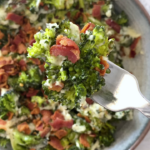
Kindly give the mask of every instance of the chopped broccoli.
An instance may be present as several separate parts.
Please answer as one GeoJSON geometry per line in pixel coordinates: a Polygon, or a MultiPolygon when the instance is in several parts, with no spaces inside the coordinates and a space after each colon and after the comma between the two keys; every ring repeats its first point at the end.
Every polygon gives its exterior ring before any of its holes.
{"type": "Polygon", "coordinates": [[[30,112],[28,108],[24,106],[22,106],[21,109],[21,116],[28,115],[30,114],[30,112]]]}
{"type": "Polygon", "coordinates": [[[40,105],[38,106],[42,106],[42,104],[46,101],[45,98],[38,96],[33,96],[31,100],[32,102],[36,102],[40,105]]]}
{"type": "Polygon", "coordinates": [[[7,146],[10,142],[10,140],[5,138],[0,137],[0,146],[4,148],[8,147],[7,146]]]}
{"type": "Polygon", "coordinates": [[[11,144],[14,150],[29,150],[29,147],[36,145],[39,145],[37,144],[41,143],[41,139],[39,135],[26,135],[22,133],[18,132],[20,131],[14,130],[10,140],[11,140],[11,144]]]}
{"type": "Polygon", "coordinates": [[[120,25],[126,25],[124,24],[128,23],[128,17],[123,10],[117,17],[116,22],[120,25]]]}
{"type": "Polygon", "coordinates": [[[17,106],[17,103],[19,99],[19,95],[13,91],[10,91],[8,92],[2,96],[0,98],[0,109],[1,107],[0,114],[1,118],[4,119],[7,117],[7,113],[10,112],[16,113],[17,109],[16,110],[17,106]]]}
{"type": "Polygon", "coordinates": [[[26,72],[21,72],[18,78],[17,76],[14,77],[10,77],[8,80],[8,84],[12,87],[13,87],[14,90],[19,92],[21,91],[25,91],[29,88],[31,87],[34,88],[38,88],[40,87],[42,82],[43,76],[40,71],[38,67],[33,65],[31,65],[26,72]]]}

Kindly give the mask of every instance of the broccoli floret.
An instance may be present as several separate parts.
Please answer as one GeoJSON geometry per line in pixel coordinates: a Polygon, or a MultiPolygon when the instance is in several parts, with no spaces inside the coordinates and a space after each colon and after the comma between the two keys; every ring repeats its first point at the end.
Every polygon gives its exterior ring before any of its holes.
{"type": "Polygon", "coordinates": [[[31,100],[32,102],[36,102],[40,105],[38,106],[42,106],[43,103],[44,105],[45,100],[46,102],[45,98],[38,96],[33,96],[31,100]]]}
{"type": "Polygon", "coordinates": [[[21,116],[28,115],[30,114],[30,111],[27,107],[23,106],[21,108],[21,116]]]}
{"type": "Polygon", "coordinates": [[[114,141],[114,136],[113,136],[115,129],[116,128],[108,123],[104,123],[106,124],[103,124],[103,126],[100,132],[99,140],[102,146],[110,146],[114,141]]]}
{"type": "Polygon", "coordinates": [[[20,131],[14,130],[12,134],[14,135],[12,135],[10,141],[11,139],[11,144],[14,150],[29,150],[29,147],[37,145],[41,143],[42,141],[42,140],[39,135],[25,135],[25,134],[18,132],[20,131]]]}
{"type": "Polygon", "coordinates": [[[13,87],[14,90],[19,92],[29,90],[27,89],[31,87],[34,88],[40,88],[42,82],[43,76],[43,75],[40,71],[38,67],[33,65],[33,66],[31,65],[26,72],[21,72],[19,76],[20,77],[10,77],[8,80],[8,84],[12,87],[13,87]]]}
{"type": "Polygon", "coordinates": [[[4,148],[8,147],[7,146],[10,142],[10,140],[5,138],[0,137],[0,146],[4,148]]]}
{"type": "Polygon", "coordinates": [[[16,113],[17,109],[16,110],[17,106],[17,102],[19,99],[19,95],[13,91],[10,91],[8,92],[2,96],[0,98],[0,109],[1,107],[0,114],[1,118],[4,119],[9,111],[10,112],[16,113]]]}
{"type": "Polygon", "coordinates": [[[120,25],[124,25],[128,23],[128,17],[123,10],[117,17],[116,22],[120,25]]]}

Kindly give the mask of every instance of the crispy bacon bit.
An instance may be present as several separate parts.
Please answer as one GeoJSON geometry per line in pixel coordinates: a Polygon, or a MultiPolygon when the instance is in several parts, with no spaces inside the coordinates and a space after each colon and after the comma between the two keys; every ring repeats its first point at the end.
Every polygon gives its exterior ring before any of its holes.
{"type": "Polygon", "coordinates": [[[0,57],[0,68],[7,65],[13,64],[14,62],[11,56],[7,57],[0,57]]]}
{"type": "Polygon", "coordinates": [[[17,34],[13,40],[13,42],[12,43],[16,45],[16,46],[22,42],[23,40],[20,34],[17,34]]]}
{"type": "Polygon", "coordinates": [[[58,138],[61,139],[67,135],[67,131],[63,129],[57,131],[53,134],[58,138]]]}
{"type": "Polygon", "coordinates": [[[95,24],[94,24],[90,22],[91,23],[87,23],[83,28],[81,31],[81,33],[86,33],[87,30],[93,31],[93,30],[95,26],[95,24]]]}
{"type": "Polygon", "coordinates": [[[56,112],[55,110],[55,112],[51,117],[52,120],[56,120],[58,118],[64,120],[64,117],[58,109],[56,112]]]}
{"type": "Polygon", "coordinates": [[[4,35],[0,30],[0,40],[3,39],[4,35]]]}
{"type": "Polygon", "coordinates": [[[21,43],[19,44],[18,45],[18,52],[19,54],[23,54],[27,53],[27,49],[25,45],[21,43]]]}
{"type": "Polygon", "coordinates": [[[18,24],[22,24],[23,22],[23,16],[18,15],[14,13],[8,13],[6,19],[9,20],[13,21],[18,24]]]}
{"type": "Polygon", "coordinates": [[[48,87],[49,90],[60,92],[63,88],[64,87],[64,83],[61,82],[58,86],[55,82],[54,84],[53,82],[52,87],[48,87]]]}
{"type": "Polygon", "coordinates": [[[39,70],[40,68],[41,72],[45,72],[45,68],[44,67],[45,63],[40,65],[39,66],[39,70]]]}
{"type": "Polygon", "coordinates": [[[81,118],[83,118],[87,121],[86,122],[90,123],[91,121],[88,116],[83,116],[82,114],[78,113],[77,116],[81,118]]]}
{"type": "Polygon", "coordinates": [[[32,88],[30,88],[26,94],[26,97],[29,97],[36,96],[39,91],[40,90],[36,90],[32,88]]]}
{"type": "Polygon", "coordinates": [[[60,140],[58,138],[54,137],[50,137],[50,141],[49,144],[54,148],[57,150],[63,150],[64,149],[62,145],[61,144],[60,140]]]}
{"type": "Polygon", "coordinates": [[[94,6],[93,4],[92,15],[92,16],[100,20],[101,18],[101,5],[95,4],[94,6]]]}
{"type": "Polygon", "coordinates": [[[88,148],[90,148],[90,145],[88,141],[87,140],[87,135],[85,134],[81,134],[79,138],[80,143],[84,146],[88,148]]]}
{"type": "Polygon", "coordinates": [[[92,99],[88,98],[86,98],[86,102],[90,105],[92,105],[94,103],[92,99]]]}
{"type": "Polygon", "coordinates": [[[136,38],[133,42],[130,47],[130,57],[134,58],[136,54],[136,49],[137,45],[141,38],[142,37],[137,37],[139,38],[136,38]]]}
{"type": "Polygon", "coordinates": [[[46,127],[40,132],[40,135],[43,139],[50,131],[50,127],[46,127]]]}
{"type": "Polygon", "coordinates": [[[65,121],[61,119],[58,118],[51,123],[49,124],[51,125],[53,129],[58,130],[61,128],[65,127],[68,128],[72,128],[73,122],[73,120],[65,121]]]}
{"type": "Polygon", "coordinates": [[[41,63],[41,61],[37,58],[32,58],[28,59],[31,60],[33,64],[38,65],[42,64],[41,63]]]}
{"type": "Polygon", "coordinates": [[[110,26],[112,28],[118,33],[120,33],[120,29],[121,29],[120,25],[119,25],[114,21],[112,19],[108,19],[107,21],[106,19],[106,24],[110,26]]]}
{"type": "Polygon", "coordinates": [[[27,64],[26,63],[23,59],[19,61],[19,65],[21,66],[21,70],[26,71],[27,69],[27,64]]]}
{"type": "Polygon", "coordinates": [[[94,68],[101,74],[99,75],[104,76],[106,72],[106,71],[109,67],[109,65],[105,59],[104,61],[102,57],[100,57],[100,64],[104,65],[104,69],[102,70],[98,69],[100,68],[94,68]]]}
{"type": "Polygon", "coordinates": [[[36,130],[39,131],[43,131],[44,127],[44,123],[40,120],[38,122],[37,120],[36,126],[36,130]]]}
{"type": "Polygon", "coordinates": [[[7,122],[1,119],[0,120],[0,129],[6,130],[7,128],[7,122]]]}
{"type": "Polygon", "coordinates": [[[57,56],[59,55],[66,56],[68,57],[68,61],[69,60],[73,63],[74,63],[80,59],[80,51],[78,46],[75,42],[68,38],[61,35],[59,35],[56,40],[56,45],[55,45],[50,48],[50,52],[52,56],[57,56]]]}
{"type": "Polygon", "coordinates": [[[17,128],[19,132],[22,132],[28,135],[32,132],[31,131],[28,124],[25,122],[23,123],[18,125],[17,128]]]}
{"type": "Polygon", "coordinates": [[[36,126],[40,120],[40,116],[39,118],[37,118],[33,120],[33,124],[36,126]]]}
{"type": "Polygon", "coordinates": [[[42,110],[41,113],[43,117],[42,116],[42,120],[44,123],[48,123],[50,121],[52,114],[53,113],[49,110],[42,110]]]}
{"type": "Polygon", "coordinates": [[[29,43],[29,45],[33,46],[33,43],[37,42],[34,40],[36,39],[32,39],[29,43]]]}
{"type": "Polygon", "coordinates": [[[14,114],[13,112],[9,112],[7,113],[8,119],[9,120],[11,120],[13,118],[14,114]]]}
{"type": "Polygon", "coordinates": [[[4,72],[6,71],[4,69],[0,69],[0,88],[5,87],[7,84],[8,74],[4,72]]]}
{"type": "Polygon", "coordinates": [[[37,107],[37,103],[33,103],[29,100],[26,100],[26,106],[31,110],[32,110],[37,107]]]}
{"type": "Polygon", "coordinates": [[[31,115],[36,115],[40,113],[40,108],[37,107],[35,108],[31,111],[31,115]]]}

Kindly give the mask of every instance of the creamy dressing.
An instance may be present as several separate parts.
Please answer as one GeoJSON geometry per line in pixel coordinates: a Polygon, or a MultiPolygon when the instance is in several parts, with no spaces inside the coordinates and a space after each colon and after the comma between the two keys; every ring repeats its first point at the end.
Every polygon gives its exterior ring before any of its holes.
{"type": "Polygon", "coordinates": [[[79,133],[84,132],[86,129],[86,127],[77,123],[78,124],[75,124],[72,126],[72,130],[79,133]]]}

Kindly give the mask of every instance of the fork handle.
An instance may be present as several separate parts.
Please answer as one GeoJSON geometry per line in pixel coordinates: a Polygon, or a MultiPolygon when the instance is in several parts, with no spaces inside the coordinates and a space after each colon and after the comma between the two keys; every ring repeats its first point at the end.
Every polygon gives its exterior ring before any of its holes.
{"type": "Polygon", "coordinates": [[[139,108],[136,108],[143,113],[146,117],[150,118],[150,103],[148,102],[147,101],[144,105],[139,108]]]}

